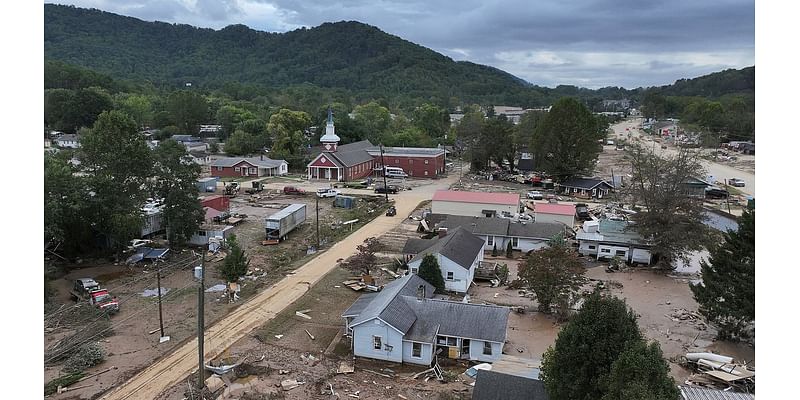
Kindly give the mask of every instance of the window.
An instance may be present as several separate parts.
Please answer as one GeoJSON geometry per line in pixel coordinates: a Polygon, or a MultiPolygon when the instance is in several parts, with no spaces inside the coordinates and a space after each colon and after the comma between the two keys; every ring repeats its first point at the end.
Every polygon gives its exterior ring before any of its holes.
{"type": "Polygon", "coordinates": [[[512,246],[513,248],[517,248],[518,246],[518,242],[519,238],[515,237],[512,237],[511,240],[512,246]]]}
{"type": "Polygon", "coordinates": [[[400,160],[399,159],[395,159],[395,163],[398,164],[400,163],[400,160]]]}
{"type": "Polygon", "coordinates": [[[222,168],[224,167],[220,166],[215,167],[217,168],[217,171],[221,171],[224,169],[222,168]]]}
{"type": "Polygon", "coordinates": [[[601,252],[604,253],[610,253],[610,249],[601,249],[601,252]]]}
{"type": "Polygon", "coordinates": [[[427,176],[428,175],[428,171],[426,171],[428,170],[424,171],[424,175],[427,176]]]}
{"type": "Polygon", "coordinates": [[[409,159],[408,163],[409,161],[409,164],[413,164],[413,159],[409,159]]]}
{"type": "Polygon", "coordinates": [[[457,339],[453,337],[448,337],[447,340],[447,346],[456,346],[457,344],[457,339]]]}
{"type": "Polygon", "coordinates": [[[412,357],[419,358],[421,358],[422,344],[420,343],[413,343],[412,346],[412,357]]]}
{"type": "Polygon", "coordinates": [[[621,250],[616,250],[615,252],[615,256],[625,256],[626,252],[627,251],[621,250]]]}
{"type": "Polygon", "coordinates": [[[382,346],[382,338],[379,336],[373,336],[373,349],[376,350],[381,350],[382,346]]]}
{"type": "Polygon", "coordinates": [[[241,171],[240,170],[240,168],[238,167],[234,167],[234,171],[237,172],[241,171]]]}
{"type": "Polygon", "coordinates": [[[416,274],[418,273],[418,268],[412,267],[411,269],[411,273],[416,274]]]}
{"type": "Polygon", "coordinates": [[[448,271],[446,277],[447,275],[446,280],[454,280],[454,272],[450,271],[448,271]]]}
{"type": "Polygon", "coordinates": [[[429,160],[425,159],[427,160],[424,160],[425,165],[428,165],[429,164],[429,160]]]}
{"type": "Polygon", "coordinates": [[[491,246],[492,245],[494,244],[494,236],[490,235],[488,235],[487,238],[487,244],[491,246]]]}
{"type": "Polygon", "coordinates": [[[589,245],[588,248],[590,250],[595,250],[596,248],[597,247],[593,245],[589,245]]]}
{"type": "Polygon", "coordinates": [[[485,355],[492,355],[492,347],[490,342],[484,342],[483,353],[485,355]]]}
{"type": "Polygon", "coordinates": [[[250,168],[249,171],[252,174],[256,174],[257,172],[256,168],[250,168]]]}
{"type": "Polygon", "coordinates": [[[202,236],[205,237],[206,235],[206,231],[202,230],[198,231],[197,234],[198,236],[202,236]]]}

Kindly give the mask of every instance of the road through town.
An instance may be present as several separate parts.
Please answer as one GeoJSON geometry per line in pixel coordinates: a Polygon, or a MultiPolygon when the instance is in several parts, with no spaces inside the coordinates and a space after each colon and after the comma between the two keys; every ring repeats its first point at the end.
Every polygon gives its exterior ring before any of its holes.
{"type": "MultiPolygon", "coordinates": [[[[730,166],[708,161],[703,161],[702,163],[708,174],[714,177],[716,181],[723,182],[727,179],[732,178],[737,178],[741,179],[745,182],[745,186],[735,188],[741,192],[753,196],[755,195],[755,174],[740,170],[730,166]]],[[[627,138],[628,133],[638,136],[645,140],[650,137],[637,128],[641,125],[641,119],[629,119],[613,125],[612,127],[617,138],[627,138]]],[[[661,149],[660,144],[653,142],[655,151],[661,153],[672,155],[677,153],[677,149],[673,146],[668,146],[667,149],[661,149]]]]}
{"type": "MultiPolygon", "coordinates": [[[[431,199],[435,190],[448,188],[459,177],[455,175],[447,178],[432,181],[428,184],[391,196],[396,201],[397,217],[380,216],[353,233],[296,270],[294,274],[288,276],[255,296],[213,325],[207,328],[205,334],[205,359],[209,360],[219,355],[238,340],[272,318],[300,297],[312,286],[336,266],[338,259],[346,258],[355,252],[355,247],[370,237],[376,237],[388,231],[400,223],[400,219],[410,214],[420,202],[431,199]]],[[[181,346],[171,353],[160,359],[101,398],[110,400],[133,399],[154,399],[164,390],[182,381],[197,368],[198,359],[197,350],[197,340],[195,339],[181,346]]]]}

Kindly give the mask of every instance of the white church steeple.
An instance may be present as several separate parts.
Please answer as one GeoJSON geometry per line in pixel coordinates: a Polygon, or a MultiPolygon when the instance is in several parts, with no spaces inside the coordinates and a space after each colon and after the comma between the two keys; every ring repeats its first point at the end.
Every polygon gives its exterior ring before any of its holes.
{"type": "Polygon", "coordinates": [[[320,141],[323,145],[323,152],[335,152],[340,139],[335,133],[335,129],[333,119],[332,111],[330,106],[328,112],[328,117],[324,135],[320,139],[320,141]]]}

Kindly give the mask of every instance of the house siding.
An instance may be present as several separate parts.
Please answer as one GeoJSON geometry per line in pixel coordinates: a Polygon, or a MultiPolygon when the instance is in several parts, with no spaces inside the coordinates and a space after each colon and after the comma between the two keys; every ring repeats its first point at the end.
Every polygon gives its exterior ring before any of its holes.
{"type": "Polygon", "coordinates": [[[365,357],[395,362],[403,362],[403,336],[393,328],[379,319],[375,318],[353,327],[353,351],[355,356],[365,357]],[[373,336],[380,336],[382,343],[382,350],[376,350],[373,347],[373,336]],[[392,351],[385,350],[385,344],[392,346],[392,351]]]}
{"type": "Polygon", "coordinates": [[[220,230],[215,229],[207,230],[201,228],[197,231],[201,231],[205,232],[205,235],[201,235],[197,232],[188,240],[188,244],[200,246],[207,245],[209,237],[222,236],[224,239],[227,238],[232,231],[232,229],[220,230]]]}
{"type": "MultiPolygon", "coordinates": [[[[431,156],[426,157],[420,156],[411,156],[389,155],[384,154],[384,160],[387,167],[401,167],[410,177],[419,178],[433,178],[445,173],[445,155],[431,156]]],[[[379,154],[375,160],[375,165],[381,168],[380,158],[379,154]]]]}
{"type": "Polygon", "coordinates": [[[253,165],[245,161],[243,161],[230,167],[226,167],[210,166],[210,172],[212,177],[255,177],[281,175],[288,173],[288,164],[282,162],[279,166],[273,167],[266,167],[253,165]],[[243,167],[247,170],[242,171],[243,167]],[[236,168],[240,168],[237,172],[236,168]]]}
{"type": "Polygon", "coordinates": [[[535,222],[540,223],[562,223],[570,227],[574,227],[574,215],[547,214],[539,212],[541,213],[535,213],[535,222]]]}
{"type": "MultiPolygon", "coordinates": [[[[436,257],[445,283],[445,290],[461,293],[466,293],[473,280],[475,271],[479,262],[483,260],[484,256],[483,252],[479,252],[475,259],[468,270],[448,258],[436,253],[436,257]],[[453,272],[453,280],[447,280],[447,272],[453,272]]],[[[421,265],[422,260],[418,260],[408,264],[409,269],[414,268],[418,271],[421,265]]]]}
{"type": "Polygon", "coordinates": [[[513,214],[518,213],[518,206],[514,205],[507,205],[484,203],[474,203],[447,201],[433,200],[431,209],[432,213],[467,216],[484,217],[483,210],[494,210],[497,215],[501,215],[503,211],[513,214]]]}
{"type": "Polygon", "coordinates": [[[430,343],[421,343],[422,349],[421,353],[421,357],[412,357],[413,344],[416,342],[407,341],[403,341],[403,346],[402,361],[405,363],[409,363],[421,365],[430,365],[433,359],[433,345],[430,343]]]}
{"type": "Polygon", "coordinates": [[[470,340],[470,350],[469,359],[474,361],[487,362],[493,362],[498,360],[502,355],[502,343],[490,342],[492,349],[492,355],[484,355],[483,350],[485,341],[479,340],[470,340]]]}

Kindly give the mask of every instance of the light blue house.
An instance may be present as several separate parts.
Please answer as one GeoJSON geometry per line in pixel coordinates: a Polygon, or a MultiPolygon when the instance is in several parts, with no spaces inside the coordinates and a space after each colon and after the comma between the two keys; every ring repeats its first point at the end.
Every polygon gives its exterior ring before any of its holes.
{"type": "Polygon", "coordinates": [[[357,356],[403,363],[430,365],[436,356],[490,362],[500,358],[505,341],[509,310],[505,307],[464,303],[432,299],[434,287],[415,274],[409,274],[386,285],[380,292],[363,295],[342,315],[345,320],[347,333],[352,339],[353,353],[357,356]]]}

